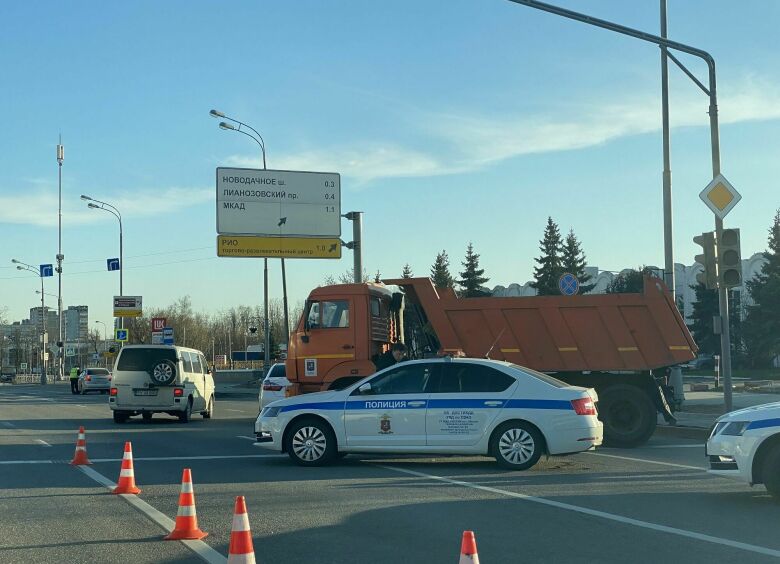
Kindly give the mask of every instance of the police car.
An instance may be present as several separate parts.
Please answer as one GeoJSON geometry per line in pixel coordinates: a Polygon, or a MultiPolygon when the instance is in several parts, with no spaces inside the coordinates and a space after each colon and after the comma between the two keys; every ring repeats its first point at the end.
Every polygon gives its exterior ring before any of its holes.
{"type": "Polygon", "coordinates": [[[550,376],[509,363],[484,359],[445,358],[403,362],[385,369],[342,390],[314,393],[275,401],[262,410],[255,423],[256,444],[289,454],[293,461],[303,466],[319,466],[348,453],[421,453],[489,455],[504,467],[521,470],[531,468],[543,454],[558,455],[585,451],[601,445],[604,427],[597,417],[595,390],[571,386],[550,376]]]}
{"type": "Polygon", "coordinates": [[[763,483],[771,495],[780,503],[780,401],[731,412],[719,418],[706,444],[706,454],[709,460],[710,473],[743,481],[751,485],[763,483]]]}

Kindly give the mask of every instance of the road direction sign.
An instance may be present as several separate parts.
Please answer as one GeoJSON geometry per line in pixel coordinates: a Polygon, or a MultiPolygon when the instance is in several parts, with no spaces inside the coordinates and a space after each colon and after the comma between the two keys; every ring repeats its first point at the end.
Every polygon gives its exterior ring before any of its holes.
{"type": "Polygon", "coordinates": [[[53,265],[51,264],[43,264],[41,265],[40,266],[40,277],[49,277],[53,276],[53,265]]]}
{"type": "Polygon", "coordinates": [[[741,199],[741,195],[736,190],[723,176],[719,174],[706,186],[699,195],[702,200],[713,212],[718,217],[722,219],[732,210],[741,199]]]}
{"type": "Polygon", "coordinates": [[[109,258],[111,259],[107,259],[107,270],[110,271],[116,271],[120,270],[120,262],[118,258],[109,258]]]}
{"type": "Polygon", "coordinates": [[[155,345],[159,345],[163,344],[163,335],[162,331],[158,331],[160,332],[152,332],[152,337],[151,344],[155,345]]]}
{"type": "Polygon", "coordinates": [[[216,168],[216,178],[217,234],[252,235],[271,237],[303,237],[340,238],[341,232],[340,174],[333,173],[246,169],[236,168],[216,168]]]}
{"type": "Polygon", "coordinates": [[[114,317],[140,317],[142,314],[142,296],[114,296],[113,308],[114,312],[114,317]]]}
{"type": "Polygon", "coordinates": [[[291,238],[217,235],[217,256],[224,257],[239,257],[310,258],[328,258],[337,259],[341,258],[341,241],[337,238],[291,238]]]}
{"type": "Polygon", "coordinates": [[[174,345],[174,329],[171,327],[165,327],[163,330],[163,344],[168,345],[174,345]]]}
{"type": "Polygon", "coordinates": [[[560,276],[558,283],[559,289],[562,295],[570,296],[578,293],[579,289],[579,281],[576,276],[570,273],[565,273],[560,276]]]}
{"type": "Polygon", "coordinates": [[[120,342],[127,342],[129,338],[129,330],[121,328],[115,328],[115,341],[120,342]]]}

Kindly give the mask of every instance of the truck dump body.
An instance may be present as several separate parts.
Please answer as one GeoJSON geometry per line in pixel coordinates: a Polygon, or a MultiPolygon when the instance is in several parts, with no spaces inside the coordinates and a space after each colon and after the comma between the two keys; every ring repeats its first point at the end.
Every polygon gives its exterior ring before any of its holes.
{"type": "Polygon", "coordinates": [[[695,358],[697,348],[665,285],[657,278],[645,277],[643,292],[638,294],[615,294],[568,296],[547,296],[496,298],[456,298],[449,292],[439,293],[428,278],[394,279],[384,283],[402,287],[408,299],[422,308],[445,352],[463,351],[467,356],[504,360],[545,372],[645,371],[686,362],[695,358]]]}

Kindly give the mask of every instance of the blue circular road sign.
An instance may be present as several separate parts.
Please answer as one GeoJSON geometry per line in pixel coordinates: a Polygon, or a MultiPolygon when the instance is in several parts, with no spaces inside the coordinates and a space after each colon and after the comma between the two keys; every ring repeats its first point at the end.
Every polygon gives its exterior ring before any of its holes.
{"type": "Polygon", "coordinates": [[[576,295],[579,290],[579,282],[577,278],[573,274],[569,273],[565,273],[560,276],[558,284],[559,288],[562,295],[568,295],[566,296],[576,295]]]}

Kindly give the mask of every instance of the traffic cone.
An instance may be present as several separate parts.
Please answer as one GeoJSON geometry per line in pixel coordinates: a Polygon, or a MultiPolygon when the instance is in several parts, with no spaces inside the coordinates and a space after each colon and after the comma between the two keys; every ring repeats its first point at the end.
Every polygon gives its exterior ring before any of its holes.
{"type": "Polygon", "coordinates": [[[249,523],[244,496],[237,496],[236,499],[230,540],[227,564],[255,564],[255,557],[249,523]]]}
{"type": "Polygon", "coordinates": [[[181,489],[179,499],[179,503],[174,530],[163,539],[165,540],[198,540],[206,537],[208,533],[204,532],[198,528],[192,480],[190,469],[186,468],[183,471],[181,489]]]}
{"type": "Polygon", "coordinates": [[[459,562],[459,564],[479,564],[479,559],[477,551],[475,536],[473,531],[464,531],[462,537],[461,552],[459,562]]]}
{"type": "Polygon", "coordinates": [[[115,494],[137,494],[142,493],[140,489],[136,487],[134,476],[131,442],[127,441],[125,444],[119,479],[117,487],[111,492],[115,494]]]}
{"type": "Polygon", "coordinates": [[[86,447],[85,430],[83,426],[80,426],[78,434],[75,452],[73,460],[69,463],[72,465],[92,465],[87,456],[86,447]]]}

